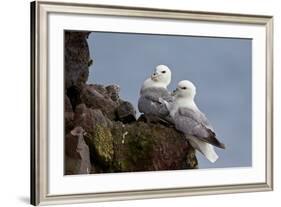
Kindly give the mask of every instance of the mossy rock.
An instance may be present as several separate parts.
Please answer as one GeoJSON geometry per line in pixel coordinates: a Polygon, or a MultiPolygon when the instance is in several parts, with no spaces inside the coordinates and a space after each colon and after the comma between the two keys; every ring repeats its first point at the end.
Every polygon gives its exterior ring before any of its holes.
{"type": "Polygon", "coordinates": [[[130,171],[142,171],[149,168],[152,164],[153,140],[151,133],[146,130],[143,130],[142,126],[136,123],[132,124],[123,124],[119,122],[114,125],[112,132],[114,143],[115,158],[114,159],[113,167],[115,171],[127,172],[130,171]]]}
{"type": "Polygon", "coordinates": [[[104,162],[108,162],[107,163],[112,161],[114,152],[113,147],[113,140],[112,135],[110,129],[99,125],[96,125],[96,129],[94,134],[94,141],[95,149],[97,153],[104,162]]]}
{"type": "Polygon", "coordinates": [[[182,134],[177,131],[172,127],[167,127],[160,124],[150,124],[142,122],[137,122],[130,124],[124,124],[120,123],[114,123],[113,129],[111,130],[113,138],[114,148],[114,159],[111,167],[111,171],[116,172],[152,171],[157,170],[193,169],[197,167],[197,161],[194,150],[188,143],[182,134]]]}
{"type": "Polygon", "coordinates": [[[89,135],[85,137],[85,140],[89,147],[90,151],[91,160],[92,162],[96,162],[100,165],[104,166],[105,167],[110,165],[113,159],[114,154],[113,143],[113,138],[111,133],[110,128],[99,125],[95,125],[95,131],[89,133],[89,135]]]}
{"type": "Polygon", "coordinates": [[[198,161],[196,157],[196,152],[194,148],[190,146],[188,149],[187,154],[186,161],[186,165],[188,168],[189,169],[198,169],[198,161]]]}

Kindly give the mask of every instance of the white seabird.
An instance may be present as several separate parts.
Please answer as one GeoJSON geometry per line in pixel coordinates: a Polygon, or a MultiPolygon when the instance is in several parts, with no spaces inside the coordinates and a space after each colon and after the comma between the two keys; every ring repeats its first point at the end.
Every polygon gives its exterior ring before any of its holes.
{"type": "Polygon", "coordinates": [[[164,103],[159,102],[159,97],[168,102],[172,102],[172,95],[168,92],[167,87],[171,81],[171,71],[167,66],[163,65],[158,65],[155,69],[154,73],[152,74],[150,78],[146,79],[143,84],[140,91],[140,96],[138,102],[138,108],[140,112],[144,114],[148,122],[158,120],[162,120],[170,122],[171,120],[169,115],[169,111],[164,103]]]}
{"type": "MultiPolygon", "coordinates": [[[[197,150],[201,152],[209,161],[214,162],[219,158],[215,151],[213,146],[225,149],[225,145],[218,140],[215,133],[213,128],[210,123],[206,117],[198,108],[194,101],[194,98],[196,94],[196,88],[192,82],[185,80],[179,82],[177,87],[175,91],[173,92],[174,100],[172,104],[170,104],[164,101],[166,105],[169,109],[171,117],[172,117],[175,124],[176,129],[184,133],[192,146],[197,150]]],[[[161,99],[160,102],[164,102],[161,99]]]]}

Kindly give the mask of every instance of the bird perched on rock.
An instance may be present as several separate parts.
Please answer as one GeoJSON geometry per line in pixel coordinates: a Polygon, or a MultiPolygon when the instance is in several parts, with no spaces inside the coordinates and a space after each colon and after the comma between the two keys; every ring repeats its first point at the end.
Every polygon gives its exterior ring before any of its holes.
{"type": "Polygon", "coordinates": [[[214,162],[219,158],[215,151],[213,146],[225,149],[225,145],[218,140],[212,126],[206,117],[198,108],[194,101],[194,98],[196,94],[196,88],[193,83],[187,80],[184,80],[179,82],[177,87],[173,94],[174,99],[173,103],[168,103],[167,101],[160,99],[160,102],[164,102],[169,110],[172,118],[175,124],[176,129],[184,133],[192,146],[197,150],[201,152],[209,161],[214,162]]]}
{"type": "Polygon", "coordinates": [[[169,112],[165,104],[159,102],[159,97],[168,102],[172,102],[172,95],[168,92],[167,87],[171,81],[171,71],[167,66],[163,65],[158,65],[155,69],[154,73],[149,78],[145,80],[141,88],[140,95],[138,102],[138,108],[141,113],[144,113],[145,117],[148,122],[161,121],[167,122],[171,122],[171,119],[169,115],[169,112]]]}

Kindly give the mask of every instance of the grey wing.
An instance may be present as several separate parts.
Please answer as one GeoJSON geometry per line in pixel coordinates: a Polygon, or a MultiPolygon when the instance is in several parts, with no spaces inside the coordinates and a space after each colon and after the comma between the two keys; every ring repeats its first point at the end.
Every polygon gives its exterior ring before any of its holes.
{"type": "Polygon", "coordinates": [[[145,114],[151,114],[159,116],[165,116],[169,115],[169,112],[166,106],[159,101],[159,99],[161,96],[163,92],[163,91],[151,89],[147,89],[142,91],[142,94],[138,101],[138,107],[139,111],[145,114]]]}
{"type": "Polygon", "coordinates": [[[208,128],[214,132],[214,129],[212,125],[207,118],[204,113],[200,112],[200,118],[203,124],[208,128]]]}
{"type": "Polygon", "coordinates": [[[201,113],[190,109],[184,108],[180,108],[174,117],[175,125],[177,129],[187,135],[195,136],[196,137],[202,141],[206,142],[220,148],[225,148],[224,144],[219,141],[216,137],[216,135],[211,129],[207,127],[203,122],[207,120],[202,120],[202,116],[201,113]]]}
{"type": "Polygon", "coordinates": [[[162,90],[161,93],[160,97],[166,101],[169,102],[173,102],[173,98],[170,93],[166,90],[162,90]]]}
{"type": "Polygon", "coordinates": [[[155,112],[155,109],[159,106],[157,106],[158,104],[153,97],[149,96],[142,95],[139,99],[138,102],[138,108],[140,112],[150,114],[153,112],[155,112]]]}

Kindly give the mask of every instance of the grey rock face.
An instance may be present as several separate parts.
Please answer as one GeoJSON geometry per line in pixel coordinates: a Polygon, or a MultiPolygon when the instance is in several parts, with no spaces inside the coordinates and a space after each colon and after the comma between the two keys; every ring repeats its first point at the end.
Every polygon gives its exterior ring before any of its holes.
{"type": "Polygon", "coordinates": [[[119,97],[120,87],[117,85],[110,85],[106,87],[107,92],[109,96],[112,100],[116,102],[119,101],[119,97]]]}
{"type": "Polygon", "coordinates": [[[89,174],[91,171],[91,169],[90,154],[88,145],[85,142],[83,135],[84,130],[80,133],[82,134],[77,134],[74,132],[81,128],[82,129],[84,128],[80,127],[75,127],[70,133],[66,135],[65,140],[65,174],[89,174]]]}
{"type": "Polygon", "coordinates": [[[87,107],[94,109],[99,109],[111,120],[112,120],[116,119],[116,115],[115,112],[118,105],[118,102],[114,102],[107,93],[107,92],[104,86],[104,92],[102,88],[96,85],[86,85],[83,89],[81,93],[81,101],[86,104],[87,107]]]}
{"type": "Polygon", "coordinates": [[[96,125],[100,125],[104,127],[108,127],[112,125],[111,121],[106,117],[105,117],[100,109],[95,109],[87,108],[85,104],[81,104],[76,107],[74,118],[74,125],[77,126],[82,126],[87,132],[94,131],[96,126],[96,125]]]}
{"type": "Polygon", "coordinates": [[[86,40],[90,32],[78,32],[66,31],[64,36],[65,40],[64,45],[65,49],[64,53],[65,63],[65,88],[67,89],[74,85],[79,87],[87,81],[89,73],[88,66],[89,61],[90,63],[90,58],[88,45],[86,40]]]}
{"type": "Polygon", "coordinates": [[[117,116],[117,119],[124,123],[130,123],[136,121],[136,112],[133,106],[130,102],[124,101],[120,101],[120,105],[117,108],[116,112],[117,116]]]}
{"type": "Polygon", "coordinates": [[[74,122],[74,114],[73,112],[71,103],[68,97],[68,96],[65,95],[64,98],[65,110],[64,115],[65,131],[66,135],[72,128],[73,130],[74,125],[73,120],[74,122]]]}

